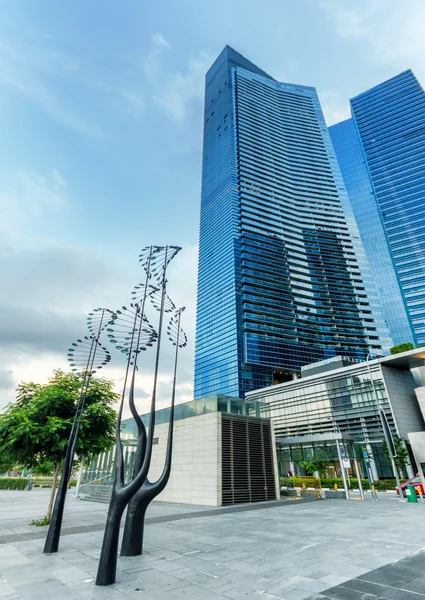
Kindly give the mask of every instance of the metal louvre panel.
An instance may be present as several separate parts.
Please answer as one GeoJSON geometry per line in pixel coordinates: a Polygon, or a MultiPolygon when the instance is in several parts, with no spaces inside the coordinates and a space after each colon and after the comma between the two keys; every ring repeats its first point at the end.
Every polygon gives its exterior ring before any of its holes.
{"type": "Polygon", "coordinates": [[[264,460],[262,444],[262,434],[261,436],[262,423],[258,421],[248,423],[249,437],[250,468],[251,476],[251,502],[267,500],[267,497],[265,487],[264,464],[264,460]]]}
{"type": "Polygon", "coordinates": [[[273,452],[270,422],[257,418],[226,414],[222,414],[222,505],[249,502],[257,502],[276,499],[276,492],[274,476],[273,452]]]}
{"type": "Polygon", "coordinates": [[[225,419],[223,414],[222,423],[222,505],[234,504],[233,495],[233,487],[232,483],[233,479],[233,466],[232,443],[232,424],[230,420],[225,419]]]}
{"type": "Polygon", "coordinates": [[[266,424],[264,423],[262,427],[263,441],[264,452],[265,470],[266,481],[267,491],[267,500],[276,500],[276,491],[275,478],[273,456],[273,451],[271,431],[270,424],[266,424]]]}
{"type": "Polygon", "coordinates": [[[242,420],[232,420],[233,436],[233,479],[234,503],[250,502],[249,469],[249,446],[247,440],[247,424],[242,420]]]}

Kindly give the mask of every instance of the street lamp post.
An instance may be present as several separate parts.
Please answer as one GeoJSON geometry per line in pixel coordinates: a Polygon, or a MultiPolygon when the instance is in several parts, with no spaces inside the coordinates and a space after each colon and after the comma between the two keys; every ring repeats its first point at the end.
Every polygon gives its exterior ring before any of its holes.
{"type": "Polygon", "coordinates": [[[386,418],[382,408],[381,408],[379,399],[372,376],[370,366],[369,360],[372,354],[370,352],[367,356],[366,360],[368,371],[369,376],[372,384],[373,393],[376,403],[385,439],[389,452],[390,459],[392,468],[396,481],[397,486],[399,493],[400,502],[404,502],[403,496],[403,492],[393,454],[391,449],[394,448],[394,443],[391,432],[386,422],[386,418]]]}

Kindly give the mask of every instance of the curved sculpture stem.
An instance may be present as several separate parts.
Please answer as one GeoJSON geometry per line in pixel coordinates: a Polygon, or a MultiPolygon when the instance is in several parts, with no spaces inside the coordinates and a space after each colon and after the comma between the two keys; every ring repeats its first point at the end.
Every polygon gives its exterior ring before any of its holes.
{"type": "Polygon", "coordinates": [[[58,551],[61,530],[68,486],[72,471],[74,457],[80,425],[84,408],[91,375],[93,370],[98,342],[102,328],[105,310],[103,309],[97,335],[97,337],[92,339],[88,360],[72,426],[68,443],[66,450],[60,483],[57,491],[49,529],[47,534],[43,553],[54,553],[58,551]]]}
{"type": "Polygon", "coordinates": [[[127,500],[117,492],[114,487],[108,513],[96,579],[96,585],[101,586],[109,585],[115,583],[118,552],[117,551],[119,540],[120,526],[121,518],[127,504],[127,500]]]}
{"type": "MultiPolygon", "coordinates": [[[[162,492],[168,482],[171,472],[174,419],[176,379],[178,357],[179,343],[179,338],[177,338],[174,366],[173,382],[170,413],[167,448],[164,468],[160,478],[154,483],[150,483],[147,479],[144,483],[141,489],[135,494],[130,503],[128,508],[125,525],[121,548],[121,556],[137,556],[143,553],[144,526],[146,510],[153,499],[162,492]]],[[[180,330],[180,326],[181,310],[178,319],[178,333],[180,330]]]]}
{"type": "MultiPolygon", "coordinates": [[[[110,585],[115,582],[119,537],[119,529],[122,515],[128,503],[145,482],[151,461],[155,422],[156,395],[163,319],[166,283],[165,275],[167,262],[166,260],[162,278],[162,291],[155,364],[153,389],[151,403],[149,432],[142,462],[138,472],[134,471],[133,479],[128,485],[124,486],[124,469],[122,443],[119,433],[124,399],[123,395],[118,416],[116,440],[117,444],[116,463],[116,478],[112,494],[105,530],[96,580],[96,586],[110,585]]],[[[129,395],[129,404],[134,406],[134,388],[137,357],[135,353],[133,372],[129,395]]],[[[168,247],[166,247],[166,259],[168,247]]]]}

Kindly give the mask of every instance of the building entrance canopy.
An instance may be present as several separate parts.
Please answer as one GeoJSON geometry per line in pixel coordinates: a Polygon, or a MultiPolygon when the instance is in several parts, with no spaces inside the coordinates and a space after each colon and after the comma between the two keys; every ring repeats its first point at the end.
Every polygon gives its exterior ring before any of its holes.
{"type": "Polygon", "coordinates": [[[293,475],[305,475],[305,464],[315,462],[321,465],[327,477],[341,477],[343,468],[350,474],[355,474],[355,461],[357,460],[363,476],[367,477],[365,460],[367,453],[361,440],[356,440],[353,436],[338,432],[334,433],[318,434],[285,438],[276,437],[278,463],[280,476],[284,476],[289,472],[293,475]]]}
{"type": "Polygon", "coordinates": [[[320,453],[323,458],[338,459],[337,446],[338,440],[341,449],[344,449],[344,457],[349,458],[362,458],[362,440],[357,440],[349,434],[341,433],[327,433],[325,434],[318,434],[306,436],[297,436],[284,438],[280,437],[275,437],[278,448],[282,450],[289,449],[300,449],[300,454],[304,457],[300,460],[308,460],[314,458],[319,458],[314,455],[320,453]]]}

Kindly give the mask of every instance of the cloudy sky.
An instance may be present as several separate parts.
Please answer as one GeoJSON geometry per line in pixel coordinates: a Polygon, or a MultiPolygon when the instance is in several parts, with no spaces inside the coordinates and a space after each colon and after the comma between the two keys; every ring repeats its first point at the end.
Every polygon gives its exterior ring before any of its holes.
{"type": "MultiPolygon", "coordinates": [[[[203,82],[205,72],[225,44],[229,44],[279,80],[317,86],[328,125],[348,116],[348,98],[410,67],[424,86],[425,82],[425,3],[421,0],[216,0],[212,3],[201,0],[101,0],[62,2],[55,0],[0,0],[0,125],[2,153],[0,167],[0,407],[13,399],[15,386],[21,380],[45,381],[54,367],[66,367],[65,355],[71,341],[85,333],[85,315],[92,307],[105,305],[114,308],[129,301],[131,287],[142,279],[137,257],[141,246],[168,243],[184,246],[170,272],[170,296],[187,307],[184,322],[190,346],[182,353],[177,400],[191,400],[192,390],[201,151],[203,82]]],[[[166,348],[158,395],[163,406],[169,401],[171,348],[166,348]]],[[[138,381],[139,408],[145,412],[151,384],[148,355],[138,381]]],[[[106,373],[120,382],[123,364],[115,359],[106,373]]]]}

